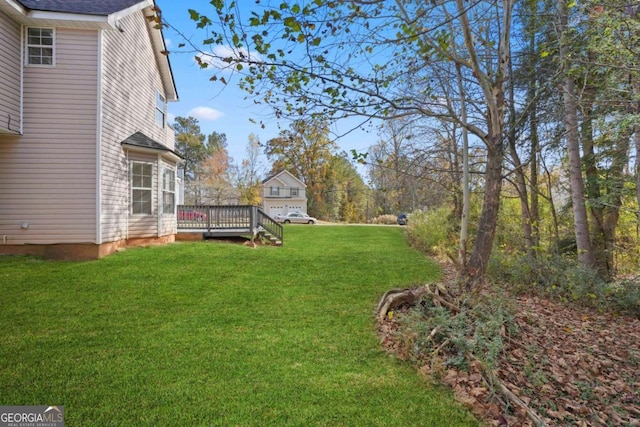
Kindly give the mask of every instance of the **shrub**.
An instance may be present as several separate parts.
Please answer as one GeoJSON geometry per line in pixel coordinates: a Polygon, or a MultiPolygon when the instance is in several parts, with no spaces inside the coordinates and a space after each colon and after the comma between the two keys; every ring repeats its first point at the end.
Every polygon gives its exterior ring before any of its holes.
{"type": "Polygon", "coordinates": [[[444,208],[440,208],[426,212],[418,211],[412,213],[406,231],[406,235],[410,245],[415,248],[430,255],[435,255],[442,256],[452,251],[455,251],[454,245],[457,239],[451,236],[454,230],[450,220],[450,213],[448,209],[444,208]]]}
{"type": "Polygon", "coordinates": [[[371,219],[370,222],[373,224],[385,224],[389,225],[398,223],[397,222],[397,216],[395,215],[387,214],[383,214],[371,219]]]}
{"type": "Polygon", "coordinates": [[[562,301],[574,302],[586,306],[594,307],[604,311],[624,312],[640,317],[640,278],[630,280],[607,282],[600,278],[595,271],[585,269],[581,267],[572,259],[560,256],[539,257],[534,260],[524,254],[507,254],[495,249],[487,270],[487,278],[492,282],[507,287],[513,293],[536,293],[562,301]]]}

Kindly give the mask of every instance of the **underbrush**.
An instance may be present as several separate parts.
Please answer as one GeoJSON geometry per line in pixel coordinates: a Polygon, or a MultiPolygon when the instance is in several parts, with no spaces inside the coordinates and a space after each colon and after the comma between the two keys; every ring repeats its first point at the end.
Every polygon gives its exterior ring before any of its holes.
{"type": "Polygon", "coordinates": [[[410,245],[416,249],[429,255],[440,257],[446,257],[448,253],[456,251],[453,245],[456,239],[451,238],[454,228],[450,220],[450,216],[448,210],[444,208],[440,208],[434,210],[413,212],[406,231],[406,236],[410,245]]]}
{"type": "MultiPolygon", "coordinates": [[[[562,302],[570,302],[597,309],[601,312],[610,312],[635,316],[640,318],[640,276],[609,281],[601,279],[595,271],[586,270],[577,265],[575,258],[558,255],[545,255],[540,253],[535,260],[525,254],[514,251],[504,251],[497,248],[493,252],[486,274],[487,282],[505,289],[512,294],[534,294],[562,302]]],[[[411,220],[406,230],[406,238],[411,246],[428,255],[443,259],[450,258],[456,250],[456,241],[455,228],[446,209],[436,209],[425,212],[412,212],[411,220]]],[[[561,242],[566,246],[567,242],[561,242]]]]}
{"type": "Polygon", "coordinates": [[[471,305],[463,305],[459,313],[453,312],[445,307],[434,304],[433,300],[427,297],[398,318],[398,341],[411,360],[429,363],[434,374],[443,368],[453,367],[458,369],[467,370],[469,362],[479,360],[488,370],[493,370],[503,349],[503,341],[506,337],[517,334],[511,308],[507,300],[494,298],[486,298],[475,302],[471,305]]]}
{"type": "Polygon", "coordinates": [[[518,294],[535,293],[562,302],[571,302],[595,308],[602,312],[607,311],[623,314],[629,314],[640,318],[640,277],[607,281],[602,280],[595,272],[580,267],[572,260],[559,256],[544,258],[532,259],[523,254],[506,254],[496,251],[492,256],[487,272],[487,278],[490,282],[507,288],[511,293],[518,294]]]}

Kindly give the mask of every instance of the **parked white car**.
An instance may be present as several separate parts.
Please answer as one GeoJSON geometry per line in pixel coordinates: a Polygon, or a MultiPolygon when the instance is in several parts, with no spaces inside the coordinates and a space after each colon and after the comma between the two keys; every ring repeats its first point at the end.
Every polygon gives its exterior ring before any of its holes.
{"type": "Polygon", "coordinates": [[[285,215],[281,214],[277,214],[275,217],[275,221],[287,224],[289,223],[310,224],[315,224],[317,221],[317,219],[306,214],[301,212],[291,212],[285,215]]]}

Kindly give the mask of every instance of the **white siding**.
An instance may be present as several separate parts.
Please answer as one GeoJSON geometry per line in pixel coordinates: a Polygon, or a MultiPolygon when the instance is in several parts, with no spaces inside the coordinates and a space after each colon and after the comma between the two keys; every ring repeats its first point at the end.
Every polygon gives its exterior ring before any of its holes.
{"type": "Polygon", "coordinates": [[[56,29],[56,67],[24,67],[24,134],[20,137],[0,136],[0,235],[6,235],[9,244],[96,243],[96,160],[97,70],[98,32],[91,30],[60,29],[56,29]],[[29,229],[20,229],[22,221],[29,221],[29,229]]]}
{"type": "Polygon", "coordinates": [[[290,212],[307,212],[306,186],[287,171],[283,171],[262,184],[262,204],[264,211],[272,217],[278,214],[286,214],[290,212]],[[271,196],[271,187],[279,187],[281,195],[276,196],[271,196]],[[298,188],[298,196],[292,196],[290,192],[291,188],[298,188]]]}
{"type": "MultiPolygon", "coordinates": [[[[103,108],[102,112],[101,157],[102,195],[102,241],[107,242],[127,238],[146,237],[162,235],[175,229],[175,216],[169,219],[165,230],[158,231],[158,218],[142,218],[129,215],[129,185],[128,164],[125,152],[120,143],[128,137],[139,131],[170,148],[174,147],[173,129],[159,127],[155,122],[155,99],[157,89],[164,93],[160,76],[145,19],[141,11],[120,20],[122,32],[116,30],[103,32],[102,87],[103,108]]],[[[156,155],[155,173],[159,169],[158,159],[156,155]]],[[[158,196],[154,190],[154,199],[158,196]]]]}
{"type": "Polygon", "coordinates": [[[20,77],[21,55],[21,26],[10,19],[2,12],[0,12],[0,132],[4,132],[8,131],[14,133],[20,132],[20,77]]]}

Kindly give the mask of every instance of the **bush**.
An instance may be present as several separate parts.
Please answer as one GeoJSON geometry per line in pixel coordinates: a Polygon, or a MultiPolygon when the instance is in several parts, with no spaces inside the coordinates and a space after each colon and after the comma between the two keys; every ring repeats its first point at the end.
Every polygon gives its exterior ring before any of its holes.
{"type": "Polygon", "coordinates": [[[372,218],[370,222],[373,224],[385,224],[389,225],[398,223],[397,222],[397,215],[385,214],[383,215],[379,215],[378,217],[372,218]]]}
{"type": "Polygon", "coordinates": [[[561,301],[572,302],[606,311],[623,312],[640,317],[640,279],[609,282],[602,280],[595,271],[587,270],[577,265],[575,260],[560,256],[540,257],[534,260],[524,254],[508,254],[495,250],[491,258],[487,271],[487,277],[491,282],[507,287],[513,293],[536,293],[561,301]]]}
{"type": "Polygon", "coordinates": [[[443,256],[448,253],[455,250],[455,243],[458,237],[452,238],[451,234],[455,231],[450,221],[450,213],[448,209],[444,208],[439,208],[428,212],[418,211],[412,213],[406,231],[406,235],[410,245],[419,250],[430,255],[443,256]]]}

